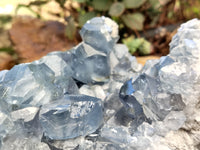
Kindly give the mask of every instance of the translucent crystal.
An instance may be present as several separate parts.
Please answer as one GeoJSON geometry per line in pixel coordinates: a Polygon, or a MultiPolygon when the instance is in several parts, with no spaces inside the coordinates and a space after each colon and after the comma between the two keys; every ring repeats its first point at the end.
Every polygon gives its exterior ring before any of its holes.
{"type": "Polygon", "coordinates": [[[24,133],[16,133],[18,134],[13,134],[9,136],[5,139],[2,147],[1,150],[9,150],[7,149],[12,150],[50,150],[50,149],[47,144],[41,142],[39,138],[32,136],[28,136],[28,137],[24,135],[22,134],[24,133]]]}
{"type": "Polygon", "coordinates": [[[117,113],[121,108],[123,106],[118,95],[119,94],[113,93],[109,95],[108,95],[104,101],[104,119],[107,120],[117,113]]]}
{"type": "MultiPolygon", "coordinates": [[[[47,143],[51,149],[55,150],[59,149],[58,150],[78,149],[78,148],[82,150],[80,147],[85,140],[84,141],[84,137],[79,137],[75,138],[66,140],[57,140],[55,141],[47,139],[43,139],[43,142],[47,143]]],[[[82,149],[86,149],[85,147],[82,149]]]]}
{"type": "Polygon", "coordinates": [[[91,87],[87,85],[82,85],[84,86],[81,86],[79,90],[80,92],[80,94],[91,96],[95,97],[95,93],[91,87]]]}
{"type": "MultiPolygon", "coordinates": [[[[112,76],[111,76],[110,80],[107,84],[108,86],[105,90],[109,93],[119,93],[119,91],[121,87],[123,84],[123,80],[124,82],[123,78],[122,81],[121,81],[114,79],[113,79],[115,75],[115,77],[118,78],[122,77],[120,76],[116,77],[115,74],[114,76],[112,76]]],[[[105,85],[106,87],[106,84],[105,85]]]]}
{"type": "Polygon", "coordinates": [[[121,145],[114,143],[107,141],[109,140],[103,139],[101,139],[97,141],[92,142],[94,141],[89,140],[85,140],[77,147],[81,150],[100,150],[98,149],[105,150],[127,150],[128,148],[128,146],[121,145]]]}
{"type": "Polygon", "coordinates": [[[73,77],[79,81],[80,81],[84,83],[104,82],[107,80],[108,80],[110,73],[110,67],[108,62],[107,57],[100,55],[93,55],[89,57],[88,57],[81,61],[77,61],[77,62],[73,64],[74,75],[73,77]],[[83,69],[84,68],[86,69],[83,69]]]}
{"type": "Polygon", "coordinates": [[[2,98],[3,101],[8,104],[8,109],[10,110],[20,108],[24,106],[25,105],[32,105],[38,106],[42,104],[47,103],[52,100],[56,99],[61,96],[62,96],[62,90],[55,86],[53,82],[54,78],[54,74],[51,69],[50,69],[44,64],[38,64],[32,63],[34,64],[24,64],[18,65],[13,68],[8,72],[6,74],[3,81],[2,81],[0,85],[1,87],[5,92],[1,92],[0,94],[2,98]]]}
{"type": "Polygon", "coordinates": [[[55,76],[54,82],[56,86],[57,87],[65,93],[72,94],[78,94],[78,88],[75,82],[72,78],[73,72],[71,66],[69,65],[70,63],[65,59],[67,59],[73,54],[69,54],[65,52],[54,52],[50,53],[46,56],[36,62],[40,64],[44,63],[54,72],[55,76]]]}
{"type": "Polygon", "coordinates": [[[38,112],[39,108],[33,107],[29,107],[22,109],[11,112],[10,116],[7,116],[5,119],[1,118],[2,122],[0,124],[1,130],[0,139],[2,139],[2,145],[1,149],[4,150],[10,149],[12,150],[16,149],[19,150],[23,149],[24,150],[32,149],[31,150],[44,148],[48,149],[48,146],[40,142],[40,137],[41,139],[42,134],[38,119],[38,112]]]}
{"type": "Polygon", "coordinates": [[[113,149],[118,150],[173,149],[183,149],[182,143],[176,145],[177,141],[176,137],[184,138],[184,141],[190,140],[194,147],[191,143],[189,149],[195,149],[198,145],[198,132],[197,132],[199,120],[200,71],[199,67],[200,63],[200,20],[194,19],[182,25],[170,44],[170,54],[162,57],[158,60],[148,60],[143,69],[137,62],[135,57],[130,55],[126,46],[122,44],[116,44],[118,37],[118,27],[116,23],[110,19],[105,17],[97,17],[90,20],[85,24],[80,32],[83,40],[80,44],[68,51],[50,53],[39,60],[33,62],[15,66],[10,70],[0,71],[0,149],[22,149],[61,150],[69,149],[92,150],[100,149],[105,150],[113,149]],[[172,135],[180,134],[167,140],[169,133],[172,135]],[[182,137],[180,132],[185,132],[188,138],[182,137]],[[174,141],[171,145],[170,140],[174,141]],[[185,130],[178,130],[181,128],[185,130]]]}
{"type": "Polygon", "coordinates": [[[70,66],[72,73],[72,77],[77,80],[84,83],[89,83],[104,82],[108,80],[110,73],[110,67],[109,60],[109,56],[108,56],[100,51],[98,51],[89,45],[83,42],[71,50],[67,52],[66,51],[66,55],[65,58],[63,58],[68,65],[70,66]],[[65,59],[68,58],[70,59],[65,59]]]}
{"type": "Polygon", "coordinates": [[[103,114],[101,104],[101,100],[97,98],[92,97],[83,95],[71,96],[67,95],[64,99],[53,102],[43,106],[41,109],[40,114],[40,121],[42,125],[45,135],[52,139],[60,140],[72,138],[79,136],[85,136],[93,132],[102,124],[103,114]]]}
{"type": "Polygon", "coordinates": [[[35,116],[39,110],[39,108],[35,107],[28,107],[21,109],[11,112],[11,119],[12,117],[13,121],[17,121],[17,120],[21,119],[25,122],[27,122],[33,120],[35,116]]]}
{"type": "Polygon", "coordinates": [[[50,53],[46,56],[42,57],[39,61],[36,61],[41,64],[44,63],[54,72],[55,76],[59,76],[66,77],[64,76],[68,77],[72,75],[72,71],[70,66],[69,65],[63,58],[66,54],[63,52],[53,52],[51,53],[50,53]]]}
{"type": "Polygon", "coordinates": [[[113,51],[117,58],[120,60],[125,57],[127,57],[131,56],[128,50],[128,47],[126,45],[122,44],[116,44],[114,50],[113,51]]]}
{"type": "Polygon", "coordinates": [[[10,117],[4,113],[0,111],[0,142],[1,140],[2,139],[11,131],[14,126],[14,124],[10,117]]]}
{"type": "Polygon", "coordinates": [[[96,143],[93,148],[93,150],[101,149],[102,150],[127,150],[128,149],[127,145],[125,148],[125,146],[121,146],[116,144],[104,142],[96,142],[96,143]]]}
{"type": "Polygon", "coordinates": [[[30,133],[39,137],[43,136],[42,135],[40,122],[39,124],[39,108],[35,107],[27,107],[22,109],[21,109],[11,112],[11,117],[15,124],[15,129],[14,127],[12,133],[15,132],[17,132],[19,130],[23,131],[25,133],[30,133]]]}
{"type": "Polygon", "coordinates": [[[177,130],[183,126],[185,121],[186,121],[186,116],[185,118],[184,112],[180,111],[171,111],[166,117],[164,121],[165,122],[163,122],[167,129],[168,128],[170,130],[177,130]]]}
{"type": "Polygon", "coordinates": [[[102,87],[98,85],[88,86],[89,85],[84,85],[79,89],[80,93],[81,94],[91,96],[96,97],[103,100],[104,98],[105,100],[106,95],[102,87]]]}
{"type": "MultiPolygon", "coordinates": [[[[122,101],[127,109],[127,112],[134,117],[138,116],[139,114],[143,116],[144,114],[148,118],[149,118],[153,120],[155,119],[154,115],[152,117],[152,113],[157,115],[156,120],[163,120],[170,111],[175,110],[182,110],[186,106],[185,105],[180,94],[176,94],[164,93],[161,88],[161,83],[157,80],[145,74],[141,74],[132,84],[132,80],[127,81],[122,88],[120,92],[121,98],[123,99],[122,101]],[[137,92],[135,95],[135,91],[143,93],[142,94],[138,96],[137,92]],[[151,111],[151,113],[148,112],[151,111]]],[[[143,121],[145,121],[145,117],[143,117],[143,121]]]]}
{"type": "MultiPolygon", "coordinates": [[[[128,75],[127,73],[131,74],[132,72],[132,74],[141,70],[141,66],[139,65],[138,64],[136,58],[132,56],[128,57],[126,57],[122,58],[119,62],[115,67],[113,71],[113,74],[118,74],[122,76],[126,76],[128,75]]],[[[131,77],[130,75],[129,78],[131,77]]]]}
{"type": "Polygon", "coordinates": [[[3,81],[5,76],[8,71],[9,70],[3,70],[1,71],[0,72],[0,82],[3,81]]]}
{"type": "Polygon", "coordinates": [[[161,60],[155,60],[157,59],[151,60],[147,60],[147,61],[144,66],[142,70],[142,73],[144,73],[152,77],[157,77],[158,75],[158,71],[163,67],[167,65],[169,65],[174,62],[176,61],[171,57],[169,55],[167,56],[163,56],[159,59],[161,60]]]}
{"type": "Polygon", "coordinates": [[[114,69],[119,62],[118,58],[116,56],[112,50],[109,56],[110,56],[109,60],[110,58],[110,62],[111,74],[114,70],[114,69]]]}
{"type": "Polygon", "coordinates": [[[106,125],[102,128],[101,135],[102,137],[106,138],[106,139],[118,144],[130,144],[132,142],[133,138],[134,137],[130,137],[132,136],[128,133],[127,128],[121,126],[119,127],[116,126],[116,127],[106,125]]]}
{"type": "Polygon", "coordinates": [[[86,23],[83,27],[80,32],[82,39],[85,43],[90,45],[97,50],[102,52],[106,54],[109,54],[112,49],[113,51],[113,48],[117,41],[119,37],[118,36],[118,25],[113,21],[108,18],[104,17],[96,17],[92,19],[86,22],[86,23]]]}
{"type": "MultiPolygon", "coordinates": [[[[136,130],[135,130],[133,121],[130,128],[133,132],[134,137],[137,133],[141,139],[143,139],[142,132],[138,132],[141,128],[145,121],[151,123],[151,127],[155,130],[151,133],[154,133],[146,136],[151,136],[152,144],[155,140],[162,139],[170,130],[177,130],[183,126],[186,120],[186,115],[188,118],[197,112],[196,108],[194,106],[198,104],[199,90],[200,73],[199,68],[200,63],[199,59],[200,53],[200,42],[199,38],[200,26],[199,20],[194,19],[181,26],[177,33],[173,38],[170,44],[170,54],[161,58],[160,60],[151,60],[147,62],[142,70],[140,75],[135,79],[129,80],[125,82],[120,91],[120,96],[124,105],[126,111],[129,116],[134,116],[135,111],[130,111],[131,109],[136,110],[143,110],[144,115],[147,119],[143,122],[137,126],[136,130]],[[128,97],[133,99],[127,101],[128,97]]],[[[139,149],[139,144],[136,148],[139,149]]],[[[141,113],[143,111],[137,111],[141,113]]]]}

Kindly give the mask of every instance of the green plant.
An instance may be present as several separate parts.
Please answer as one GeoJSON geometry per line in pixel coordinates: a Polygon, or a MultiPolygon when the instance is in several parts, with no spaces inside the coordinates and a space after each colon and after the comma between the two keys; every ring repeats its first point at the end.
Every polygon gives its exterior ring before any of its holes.
{"type": "MultiPolygon", "coordinates": [[[[87,7],[91,7],[97,15],[102,15],[109,16],[120,24],[124,24],[127,27],[134,31],[141,30],[143,30],[143,26],[145,21],[145,13],[151,13],[153,9],[154,11],[154,12],[159,10],[158,7],[160,7],[159,2],[158,0],[148,0],[150,1],[144,0],[97,0],[72,0],[79,3],[80,3],[82,11],[87,10],[87,7]],[[142,12],[141,10],[142,8],[142,12]]],[[[83,22],[85,21],[86,22],[87,17],[83,22]]]]}
{"type": "Polygon", "coordinates": [[[35,15],[39,18],[41,18],[40,6],[41,8],[42,6],[43,5],[49,2],[49,0],[37,0],[35,1],[31,1],[30,3],[26,4],[18,4],[15,10],[16,15],[17,14],[19,10],[19,9],[24,8],[26,8],[35,15]],[[35,6],[39,9],[36,10],[32,9],[33,6],[35,6]]]}
{"type": "MultiPolygon", "coordinates": [[[[118,0],[120,1],[114,0],[71,0],[71,3],[76,2],[78,2],[80,5],[79,9],[72,9],[70,10],[74,11],[71,15],[78,24],[80,27],[89,19],[95,16],[102,15],[108,16],[112,18],[118,22],[124,24],[129,28],[133,30],[142,30],[145,19],[144,13],[154,8],[156,4],[160,4],[158,0],[148,0],[150,1],[144,0],[118,0]],[[139,8],[144,7],[142,10],[139,8]],[[81,15],[77,15],[78,12],[81,15]]],[[[65,2],[66,4],[67,0],[37,0],[33,1],[29,2],[31,3],[25,5],[23,4],[19,4],[16,9],[16,14],[21,7],[25,7],[35,14],[38,18],[41,18],[41,15],[40,8],[44,5],[51,1],[54,1],[58,3],[63,11],[66,11],[65,6],[65,2]],[[35,7],[35,6],[39,8],[36,10],[31,7],[35,7]]]]}
{"type": "Polygon", "coordinates": [[[59,18],[63,18],[64,22],[66,25],[66,31],[65,33],[68,38],[72,40],[74,39],[78,28],[80,28],[84,25],[86,21],[96,16],[105,16],[110,17],[114,20],[119,24],[120,42],[124,42],[129,48],[132,55],[135,51],[141,55],[145,55],[150,53],[150,43],[145,40],[141,38],[127,39],[127,38],[134,34],[138,37],[140,37],[140,31],[147,30],[150,28],[155,27],[161,26],[173,23],[177,23],[177,21],[185,21],[195,17],[199,18],[200,10],[198,9],[200,5],[200,0],[193,1],[181,0],[33,0],[26,4],[19,4],[16,10],[16,15],[20,8],[25,7],[37,17],[46,19],[43,15],[41,10],[50,2],[55,2],[59,6],[61,11],[56,13],[50,10],[48,13],[59,18]],[[76,4],[76,6],[73,5],[76,4]]]}
{"type": "Polygon", "coordinates": [[[123,43],[128,47],[130,53],[133,54],[136,52],[137,52],[141,55],[147,55],[151,54],[152,50],[152,48],[151,43],[146,40],[143,38],[135,38],[132,36],[129,37],[125,39],[123,39],[123,43]]]}
{"type": "MultiPolygon", "coordinates": [[[[58,14],[54,14],[57,16],[64,17],[66,21],[66,35],[69,39],[73,40],[76,34],[78,28],[82,27],[86,21],[96,16],[106,16],[110,17],[118,23],[121,31],[120,32],[122,35],[120,35],[123,40],[123,34],[128,32],[128,35],[132,34],[134,31],[137,35],[138,31],[143,30],[145,21],[147,20],[151,22],[156,22],[155,17],[159,15],[159,9],[161,6],[158,0],[36,0],[33,2],[31,2],[27,5],[19,4],[16,10],[16,14],[21,7],[26,7],[35,14],[37,18],[42,18],[41,11],[41,7],[42,7],[52,1],[53,1],[59,4],[62,13],[58,14]],[[70,8],[66,8],[65,4],[67,1],[69,5],[70,3],[70,8]],[[69,11],[70,16],[66,16],[64,12],[69,11]],[[74,8],[73,3],[78,4],[78,7],[74,8]],[[33,9],[33,7],[37,7],[39,9],[33,9]]],[[[146,54],[148,53],[143,53],[146,54]]]]}

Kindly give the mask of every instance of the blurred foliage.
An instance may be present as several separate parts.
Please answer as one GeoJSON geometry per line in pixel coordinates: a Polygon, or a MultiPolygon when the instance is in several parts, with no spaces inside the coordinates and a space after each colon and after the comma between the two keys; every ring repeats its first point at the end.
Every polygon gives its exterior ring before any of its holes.
{"type": "Polygon", "coordinates": [[[143,38],[135,38],[132,36],[130,37],[129,37],[125,39],[123,39],[123,44],[124,42],[125,46],[126,44],[131,54],[135,54],[133,53],[137,52],[141,55],[147,55],[151,54],[152,50],[152,48],[151,43],[146,40],[143,38]]]}
{"type": "Polygon", "coordinates": [[[11,22],[12,18],[10,15],[0,15],[0,26],[3,27],[3,25],[4,25],[11,22]]]}
{"type": "Polygon", "coordinates": [[[39,11],[36,11],[32,9],[32,6],[34,6],[38,7],[38,10],[39,10],[42,5],[47,4],[49,0],[38,0],[34,1],[30,1],[30,3],[26,5],[27,4],[18,4],[18,6],[17,6],[15,11],[16,13],[16,15],[19,10],[20,9],[24,7],[28,9],[28,10],[34,14],[39,18],[41,17],[40,12],[39,11]]]}
{"type": "Polygon", "coordinates": [[[150,43],[143,39],[138,37],[140,37],[138,32],[172,23],[182,20],[183,21],[196,17],[200,17],[200,0],[189,0],[191,1],[183,0],[36,0],[31,2],[28,4],[19,4],[16,9],[16,14],[23,7],[24,7],[31,11],[35,16],[39,18],[43,18],[41,11],[41,8],[46,6],[49,3],[53,1],[59,5],[61,12],[59,13],[53,13],[50,11],[49,13],[54,15],[58,17],[64,18],[66,25],[66,35],[69,39],[73,40],[77,34],[76,35],[77,29],[82,27],[86,21],[96,16],[107,16],[111,18],[117,22],[119,26],[121,40],[130,48],[131,53],[134,53],[134,51],[138,51],[140,55],[145,55],[151,53],[145,49],[151,47],[150,43]],[[132,35],[136,35],[139,39],[135,38],[130,41],[132,35]],[[126,39],[127,37],[131,37],[130,40],[126,39]],[[144,48],[138,48],[142,46],[144,48]]]}
{"type": "Polygon", "coordinates": [[[68,25],[67,25],[65,30],[65,34],[70,40],[74,40],[73,39],[75,36],[76,32],[76,28],[75,24],[74,19],[73,17],[70,17],[66,20],[68,20],[68,25]]]}
{"type": "MultiPolygon", "coordinates": [[[[119,24],[122,24],[123,28],[125,26],[132,30],[143,30],[143,26],[145,19],[145,17],[143,13],[144,11],[148,11],[149,7],[153,7],[151,6],[146,7],[147,4],[145,3],[150,3],[149,1],[147,2],[147,0],[118,0],[120,1],[114,0],[73,0],[73,2],[78,2],[80,5],[80,10],[83,11],[96,12],[96,15],[100,16],[104,15],[105,16],[109,16],[119,24]],[[143,11],[140,10],[141,6],[142,7],[144,6],[143,11]]],[[[84,21],[82,18],[83,23],[87,21],[87,17],[86,16],[84,21]]],[[[158,2],[159,4],[159,1],[157,0],[158,2]]]]}
{"type": "Polygon", "coordinates": [[[12,16],[8,15],[0,15],[0,30],[1,28],[4,29],[8,29],[6,28],[10,27],[12,19],[12,16]]]}
{"type": "Polygon", "coordinates": [[[16,55],[15,50],[14,51],[13,47],[3,47],[5,48],[0,48],[0,52],[5,52],[11,55],[16,55]]]}

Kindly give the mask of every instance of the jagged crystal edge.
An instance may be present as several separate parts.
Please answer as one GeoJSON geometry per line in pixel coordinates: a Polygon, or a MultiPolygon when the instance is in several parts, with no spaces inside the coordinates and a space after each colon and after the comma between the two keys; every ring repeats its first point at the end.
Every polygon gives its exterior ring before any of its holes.
{"type": "Polygon", "coordinates": [[[198,105],[199,90],[197,90],[199,87],[200,75],[198,67],[200,63],[200,40],[199,36],[200,30],[200,21],[196,19],[193,19],[184,24],[182,24],[177,33],[173,38],[170,44],[170,51],[169,55],[163,57],[159,60],[151,60],[147,62],[142,70],[140,75],[134,80],[128,80],[122,87],[120,91],[120,96],[123,103],[129,116],[135,119],[136,129],[136,133],[133,134],[133,137],[137,136],[138,129],[146,122],[151,123],[146,127],[150,126],[154,130],[154,134],[145,136],[151,140],[152,149],[155,149],[158,145],[163,146],[164,149],[168,142],[160,144],[157,140],[156,144],[153,142],[157,135],[165,137],[168,132],[172,130],[177,130],[182,127],[183,127],[186,120],[192,120],[190,115],[194,115],[197,111],[195,105],[198,105]],[[144,117],[141,121],[141,116],[146,116],[144,117]]]}
{"type": "MultiPolygon", "coordinates": [[[[141,65],[138,65],[136,60],[128,53],[127,47],[121,44],[116,44],[118,37],[118,25],[108,18],[102,17],[97,17],[86,23],[80,32],[83,40],[80,44],[68,51],[64,52],[52,52],[38,60],[31,63],[26,63],[14,66],[10,71],[5,70],[0,72],[0,93],[1,99],[0,104],[1,116],[0,145],[1,149],[20,149],[23,147],[27,149],[40,149],[46,146],[42,143],[38,142],[41,138],[50,148],[54,147],[50,141],[55,140],[64,140],[81,136],[85,136],[97,130],[102,123],[103,118],[102,103],[100,99],[94,97],[98,97],[102,99],[106,99],[106,93],[112,92],[118,90],[123,83],[124,79],[119,82],[115,82],[114,78],[122,77],[127,70],[134,72],[141,69],[141,65]],[[84,95],[83,88],[87,84],[93,84],[104,83],[104,87],[98,85],[94,85],[93,97],[84,95]],[[117,65],[121,62],[128,64],[128,68],[122,69],[117,65]],[[34,141],[27,142],[29,138],[34,141]],[[99,42],[95,41],[97,37],[99,42]],[[97,34],[94,38],[91,37],[97,34]]],[[[85,94],[90,95],[86,90],[85,94]]]]}

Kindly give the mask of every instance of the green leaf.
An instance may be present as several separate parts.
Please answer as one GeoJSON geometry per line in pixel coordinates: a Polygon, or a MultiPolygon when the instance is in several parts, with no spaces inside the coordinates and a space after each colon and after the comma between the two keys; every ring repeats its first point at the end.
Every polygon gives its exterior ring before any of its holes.
{"type": "Polygon", "coordinates": [[[70,18],[69,19],[69,20],[65,30],[65,35],[71,40],[73,40],[76,34],[76,31],[77,29],[75,25],[74,18],[72,17],[70,18]]]}
{"type": "Polygon", "coordinates": [[[151,53],[152,52],[152,48],[151,43],[146,40],[143,38],[135,38],[131,36],[131,37],[125,39],[124,38],[122,42],[128,47],[130,53],[133,54],[137,51],[138,51],[140,55],[147,55],[151,53]]]}
{"type": "Polygon", "coordinates": [[[66,0],[55,0],[58,4],[59,2],[60,7],[63,8],[64,8],[64,3],[65,5],[66,0]]]}
{"type": "Polygon", "coordinates": [[[94,12],[89,12],[85,13],[79,16],[78,21],[79,22],[79,26],[81,26],[81,27],[89,20],[96,16],[96,13],[94,12]]]}
{"type": "Polygon", "coordinates": [[[82,3],[86,2],[86,0],[72,0],[75,2],[82,3]]]}
{"type": "Polygon", "coordinates": [[[141,30],[143,29],[143,25],[145,18],[143,14],[139,13],[132,13],[134,14],[130,14],[124,15],[123,14],[122,19],[126,26],[133,30],[141,30]]]}
{"type": "Polygon", "coordinates": [[[161,6],[160,2],[158,1],[160,0],[149,0],[149,4],[150,3],[152,8],[155,9],[159,9],[161,6]]]}
{"type": "Polygon", "coordinates": [[[109,9],[112,3],[112,1],[108,0],[93,0],[92,2],[92,6],[93,6],[95,10],[104,11],[110,10],[109,9]]]}
{"type": "Polygon", "coordinates": [[[140,38],[141,44],[138,50],[139,54],[142,55],[148,55],[152,52],[152,48],[151,43],[144,39],[145,38],[140,38]]]}
{"type": "Polygon", "coordinates": [[[120,2],[116,2],[112,4],[109,10],[109,15],[111,16],[118,17],[124,12],[125,8],[124,4],[120,2]]]}
{"type": "Polygon", "coordinates": [[[122,42],[128,47],[130,53],[133,54],[137,51],[141,44],[141,42],[133,37],[131,37],[133,36],[129,37],[125,39],[124,38],[122,42]]]}
{"type": "Polygon", "coordinates": [[[164,6],[165,5],[172,0],[159,0],[160,4],[164,6]]]}
{"type": "Polygon", "coordinates": [[[5,52],[11,55],[14,55],[16,53],[14,49],[12,48],[14,47],[3,47],[5,48],[0,48],[0,52],[5,52]]]}
{"type": "Polygon", "coordinates": [[[17,14],[19,10],[19,9],[24,8],[25,8],[30,11],[33,15],[37,16],[37,18],[41,18],[40,14],[34,11],[29,5],[19,4],[18,4],[15,10],[15,14],[17,15],[17,14]]]}
{"type": "Polygon", "coordinates": [[[138,8],[143,5],[146,1],[147,0],[123,0],[123,2],[126,8],[138,8]]]}
{"type": "Polygon", "coordinates": [[[4,25],[4,24],[12,22],[12,16],[10,15],[0,15],[0,24],[4,25]]]}
{"type": "Polygon", "coordinates": [[[28,4],[30,6],[34,5],[37,6],[43,5],[47,3],[49,1],[45,0],[41,1],[42,0],[36,0],[38,1],[33,1],[28,4]]]}

